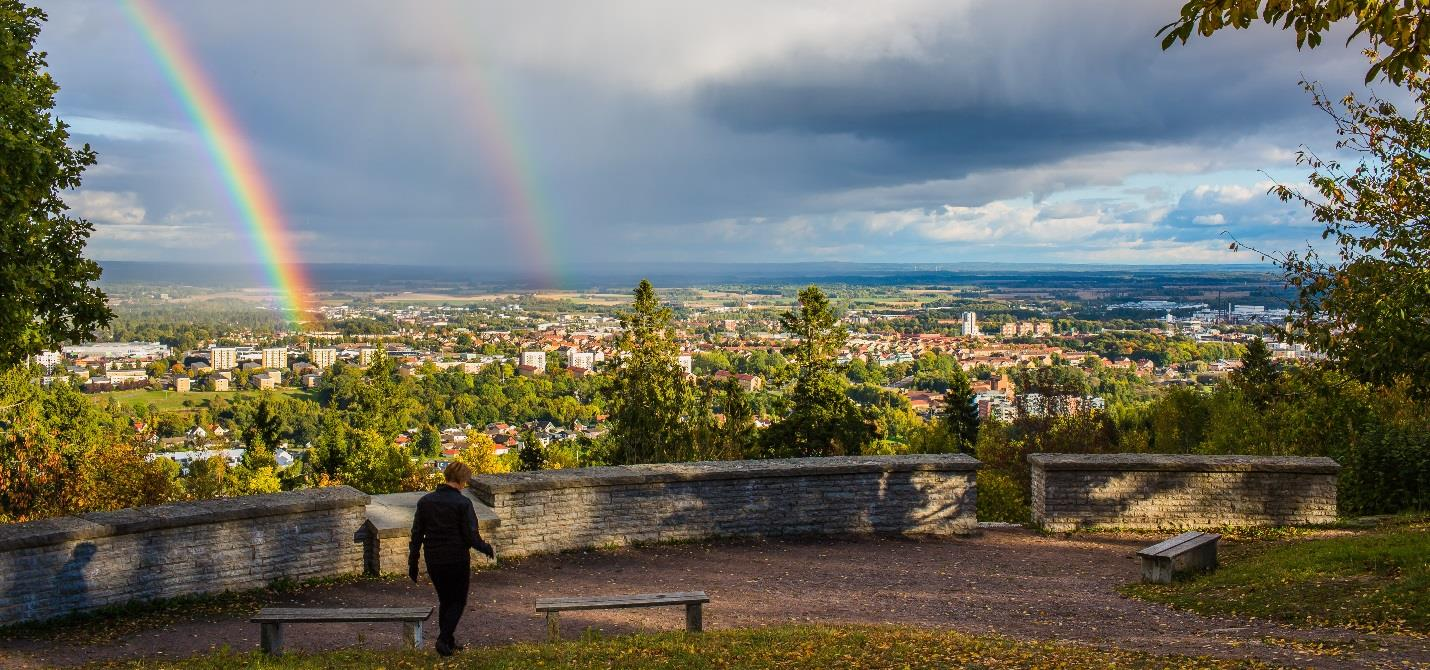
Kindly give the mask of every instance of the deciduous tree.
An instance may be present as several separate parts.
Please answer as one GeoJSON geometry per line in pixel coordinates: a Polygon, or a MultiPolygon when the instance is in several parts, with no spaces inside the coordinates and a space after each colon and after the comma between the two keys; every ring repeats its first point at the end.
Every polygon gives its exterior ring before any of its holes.
{"type": "Polygon", "coordinates": [[[80,187],[82,172],[97,160],[89,145],[70,147],[67,125],[51,113],[58,87],[46,69],[45,54],[34,49],[45,13],[14,0],[0,0],[0,113],[4,129],[0,134],[0,293],[0,366],[14,365],[39,352],[84,339],[113,318],[103,293],[93,285],[102,274],[99,265],[82,254],[93,227],[88,221],[67,215],[61,192],[80,187]]]}

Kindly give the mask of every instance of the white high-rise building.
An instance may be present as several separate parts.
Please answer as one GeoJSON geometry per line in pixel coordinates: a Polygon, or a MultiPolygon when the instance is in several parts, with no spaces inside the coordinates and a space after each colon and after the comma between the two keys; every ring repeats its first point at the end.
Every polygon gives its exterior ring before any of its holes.
{"type": "Polygon", "coordinates": [[[693,357],[689,354],[683,354],[678,357],[678,363],[686,374],[688,375],[692,374],[693,362],[693,357]]]}
{"type": "Polygon", "coordinates": [[[316,366],[321,369],[325,369],[332,366],[336,362],[337,356],[337,350],[334,348],[313,348],[310,353],[310,361],[316,366]]]}
{"type": "Polygon", "coordinates": [[[588,370],[594,369],[595,361],[595,354],[592,352],[583,352],[573,349],[567,353],[567,363],[569,368],[582,368],[588,370]]]}
{"type": "Polygon", "coordinates": [[[62,360],[60,351],[45,351],[34,356],[34,362],[45,369],[47,375],[52,373],[62,360]]]}
{"type": "Polygon", "coordinates": [[[530,366],[538,369],[544,371],[547,365],[545,351],[525,351],[521,353],[520,361],[522,366],[530,366]]]}
{"type": "Polygon", "coordinates": [[[214,347],[210,349],[210,365],[214,370],[219,371],[230,370],[237,367],[237,349],[230,347],[214,347]]]}
{"type": "Polygon", "coordinates": [[[965,336],[979,337],[981,334],[977,326],[976,313],[971,311],[962,313],[962,329],[965,336]]]}
{"type": "Polygon", "coordinates": [[[358,361],[359,365],[364,366],[368,365],[372,362],[377,350],[371,347],[363,347],[358,350],[358,361]]]}
{"type": "Polygon", "coordinates": [[[261,352],[261,364],[263,368],[270,370],[280,370],[287,367],[288,351],[286,347],[277,347],[275,348],[264,348],[261,352]]]}

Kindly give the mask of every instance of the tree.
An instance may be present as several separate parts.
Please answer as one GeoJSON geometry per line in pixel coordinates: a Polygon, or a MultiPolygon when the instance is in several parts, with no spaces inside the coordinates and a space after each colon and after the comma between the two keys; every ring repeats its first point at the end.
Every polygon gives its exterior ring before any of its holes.
{"type": "Polygon", "coordinates": [[[482,432],[469,430],[467,434],[466,446],[459,452],[455,460],[467,464],[474,474],[485,474],[502,473],[510,470],[507,466],[495,453],[496,446],[491,437],[482,432]]]}
{"type": "Polygon", "coordinates": [[[777,456],[859,455],[875,438],[875,427],[847,394],[848,380],[837,369],[835,361],[844,344],[847,333],[838,323],[829,301],[817,286],[812,285],[798,292],[799,310],[785,312],[780,319],[783,330],[796,338],[796,343],[786,351],[797,370],[794,386],[789,397],[791,412],[764,433],[764,453],[777,456]]]}
{"type": "Polygon", "coordinates": [[[693,389],[678,361],[679,346],[676,342],[671,310],[661,305],[649,280],[642,280],[633,292],[634,299],[631,311],[620,316],[624,331],[618,343],[618,354],[605,395],[608,399],[612,434],[617,450],[615,458],[622,463],[641,463],[685,460],[693,449],[694,439],[687,415],[696,409],[693,389]]]}
{"type": "Polygon", "coordinates": [[[1241,358],[1241,366],[1233,375],[1232,380],[1243,392],[1248,400],[1257,407],[1264,408],[1274,396],[1278,372],[1272,360],[1269,349],[1261,338],[1253,338],[1248,344],[1241,358]]]}
{"type": "Polygon", "coordinates": [[[13,0],[0,0],[0,115],[4,120],[4,132],[0,134],[0,171],[5,185],[0,200],[0,367],[18,364],[38,352],[88,338],[94,329],[107,325],[113,317],[103,292],[91,284],[100,278],[101,267],[81,254],[93,227],[89,222],[68,215],[60,192],[80,187],[82,171],[97,160],[89,145],[78,148],[69,147],[67,125],[50,114],[58,87],[46,70],[45,54],[33,49],[46,13],[13,0]]]}
{"type": "Polygon", "coordinates": [[[441,434],[435,426],[428,424],[422,430],[414,446],[414,453],[418,456],[434,457],[440,455],[442,447],[441,434]]]}
{"type": "Polygon", "coordinates": [[[536,471],[542,469],[546,462],[546,447],[533,431],[524,433],[521,442],[521,447],[518,453],[518,470],[523,471],[536,471]]]}
{"type": "Polygon", "coordinates": [[[1430,50],[1430,7],[1423,2],[1408,0],[1189,0],[1183,5],[1179,18],[1158,31],[1164,50],[1179,42],[1184,44],[1194,33],[1207,37],[1224,28],[1246,29],[1255,21],[1295,30],[1297,47],[1315,48],[1321,44],[1323,34],[1335,23],[1348,20],[1356,25],[1346,44],[1363,34],[1369,41],[1372,49],[1387,51],[1387,55],[1374,58],[1365,78],[1366,84],[1382,74],[1393,83],[1401,84],[1414,74],[1425,71],[1430,50]]]}
{"type": "Polygon", "coordinates": [[[1375,98],[1363,103],[1348,95],[1339,108],[1312,87],[1315,103],[1333,117],[1340,138],[1336,148],[1360,153],[1362,162],[1350,168],[1303,150],[1297,160],[1313,169],[1309,182],[1316,193],[1310,195],[1284,185],[1273,188],[1280,199],[1307,205],[1313,218],[1324,226],[1323,237],[1336,243],[1335,257],[1325,257],[1313,249],[1280,255],[1262,253],[1280,267],[1289,284],[1296,290],[1290,336],[1327,355],[1330,364],[1354,379],[1384,387],[1405,380],[1417,396],[1430,397],[1430,264],[1430,86],[1422,75],[1410,74],[1404,86],[1414,97],[1419,109],[1405,117],[1389,102],[1375,98]]]}
{"type": "Polygon", "coordinates": [[[943,422],[946,426],[949,434],[957,443],[958,452],[971,453],[977,441],[979,422],[978,410],[970,381],[960,368],[955,368],[955,372],[949,378],[949,384],[945,394],[946,411],[943,417],[943,422]]]}

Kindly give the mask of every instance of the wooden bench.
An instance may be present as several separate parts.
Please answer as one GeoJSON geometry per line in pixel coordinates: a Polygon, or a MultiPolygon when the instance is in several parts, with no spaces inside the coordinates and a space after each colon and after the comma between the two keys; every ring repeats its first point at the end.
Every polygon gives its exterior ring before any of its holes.
{"type": "Polygon", "coordinates": [[[268,655],[281,655],[283,643],[282,625],[292,623],[342,623],[401,622],[404,626],[404,643],[409,648],[421,647],[422,641],[422,622],[430,618],[434,608],[430,607],[408,608],[264,608],[250,622],[261,624],[261,649],[268,655]]]}
{"type": "Polygon", "coordinates": [[[1214,570],[1217,566],[1217,543],[1221,536],[1217,534],[1193,531],[1178,535],[1139,551],[1138,555],[1141,559],[1141,578],[1144,583],[1170,583],[1177,577],[1188,573],[1214,570]]]}
{"type": "Polygon", "coordinates": [[[559,611],[684,605],[686,609],[686,631],[696,633],[703,631],[703,618],[702,605],[710,601],[708,595],[704,591],[587,597],[565,597],[537,599],[536,612],[545,613],[549,641],[560,640],[559,625],[559,611]]]}

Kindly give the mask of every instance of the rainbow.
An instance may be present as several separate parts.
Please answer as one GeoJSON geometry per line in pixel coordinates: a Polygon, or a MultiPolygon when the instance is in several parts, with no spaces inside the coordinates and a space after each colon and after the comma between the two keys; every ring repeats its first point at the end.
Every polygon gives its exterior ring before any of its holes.
{"type": "Polygon", "coordinates": [[[280,208],[255,159],[239,125],[183,40],[177,27],[149,0],[121,0],[125,12],[162,70],[170,86],[200,134],[231,199],[246,225],[250,241],[264,268],[270,284],[278,292],[280,305],[290,320],[301,325],[305,312],[309,311],[310,286],[303,267],[294,251],[280,208]]]}
{"type": "Polygon", "coordinates": [[[490,175],[498,182],[508,220],[504,222],[514,235],[528,278],[545,287],[560,288],[564,283],[558,230],[554,213],[524,137],[496,73],[487,68],[477,40],[455,30],[468,20],[457,2],[440,3],[452,21],[438,21],[437,30],[445,33],[438,41],[455,47],[464,73],[456,82],[456,91],[463,96],[472,133],[482,150],[478,152],[490,175]]]}

